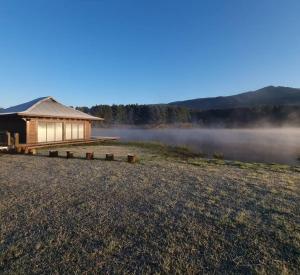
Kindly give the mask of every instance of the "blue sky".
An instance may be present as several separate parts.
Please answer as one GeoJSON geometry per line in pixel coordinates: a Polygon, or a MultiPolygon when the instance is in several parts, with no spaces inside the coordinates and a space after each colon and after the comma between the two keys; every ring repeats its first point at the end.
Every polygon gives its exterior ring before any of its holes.
{"type": "Polygon", "coordinates": [[[300,0],[138,0],[34,0],[30,1],[0,0],[0,106],[6,107],[42,96],[50,95],[69,105],[84,105],[122,103],[165,103],[178,100],[234,94],[239,92],[257,89],[269,85],[278,85],[300,87],[300,0]]]}

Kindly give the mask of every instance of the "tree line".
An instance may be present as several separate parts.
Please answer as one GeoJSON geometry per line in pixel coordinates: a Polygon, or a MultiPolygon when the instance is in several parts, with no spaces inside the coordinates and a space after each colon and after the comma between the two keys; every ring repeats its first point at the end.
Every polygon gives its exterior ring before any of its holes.
{"type": "Polygon", "coordinates": [[[196,110],[170,105],[145,105],[131,104],[129,105],[95,105],[90,108],[86,107],[77,107],[76,109],[97,117],[105,118],[103,124],[112,125],[118,125],[122,124],[129,125],[150,125],[173,124],[178,124],[189,123],[201,126],[238,127],[249,126],[261,123],[268,123],[277,126],[285,124],[295,125],[300,126],[300,106],[265,106],[250,108],[239,108],[210,110],[206,111],[196,110]]]}
{"type": "Polygon", "coordinates": [[[186,123],[191,121],[190,112],[187,108],[181,107],[172,106],[164,105],[145,105],[131,104],[129,105],[97,105],[90,108],[86,107],[77,107],[76,109],[95,116],[104,118],[104,123],[109,124],[121,124],[136,125],[159,124],[167,124],[182,123],[186,123]]]}

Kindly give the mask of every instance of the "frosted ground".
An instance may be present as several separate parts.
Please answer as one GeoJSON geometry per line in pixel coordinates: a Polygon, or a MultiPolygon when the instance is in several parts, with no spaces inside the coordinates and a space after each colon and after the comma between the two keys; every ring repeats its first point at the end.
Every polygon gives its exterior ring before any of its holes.
{"type": "MultiPolygon", "coordinates": [[[[0,274],[35,273],[47,274],[54,273],[176,273],[242,273],[265,272],[271,274],[286,273],[295,274],[299,273],[300,233],[300,168],[280,165],[253,164],[216,160],[204,160],[183,150],[146,145],[111,145],[107,146],[80,146],[71,148],[79,158],[71,159],[46,157],[47,151],[39,152],[39,156],[12,155],[0,155],[0,274]],[[129,165],[125,160],[128,152],[138,154],[141,158],[139,163],[129,165]],[[90,162],[80,158],[87,151],[94,151],[97,159],[90,162]],[[116,154],[116,161],[110,162],[102,160],[107,152],[116,154]]],[[[64,155],[69,148],[59,148],[60,155],[64,155]]]]}

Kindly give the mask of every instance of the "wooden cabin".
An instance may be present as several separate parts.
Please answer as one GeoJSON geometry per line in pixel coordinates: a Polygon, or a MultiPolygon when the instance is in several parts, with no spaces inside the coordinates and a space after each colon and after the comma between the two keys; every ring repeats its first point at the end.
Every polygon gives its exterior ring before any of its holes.
{"type": "Polygon", "coordinates": [[[29,102],[2,110],[0,114],[0,132],[9,132],[12,138],[16,132],[19,134],[19,142],[23,144],[46,144],[65,143],[77,141],[86,141],[91,139],[91,125],[92,121],[104,120],[101,118],[95,117],[61,104],[51,97],[42,97],[29,102]]]}

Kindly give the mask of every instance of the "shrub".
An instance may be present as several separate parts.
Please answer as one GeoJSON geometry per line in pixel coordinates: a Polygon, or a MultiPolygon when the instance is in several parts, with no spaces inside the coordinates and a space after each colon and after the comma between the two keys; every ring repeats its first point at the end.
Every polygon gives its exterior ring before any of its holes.
{"type": "Polygon", "coordinates": [[[224,155],[221,153],[217,153],[216,151],[213,155],[213,158],[218,159],[224,160],[222,159],[224,159],[224,155]]]}

